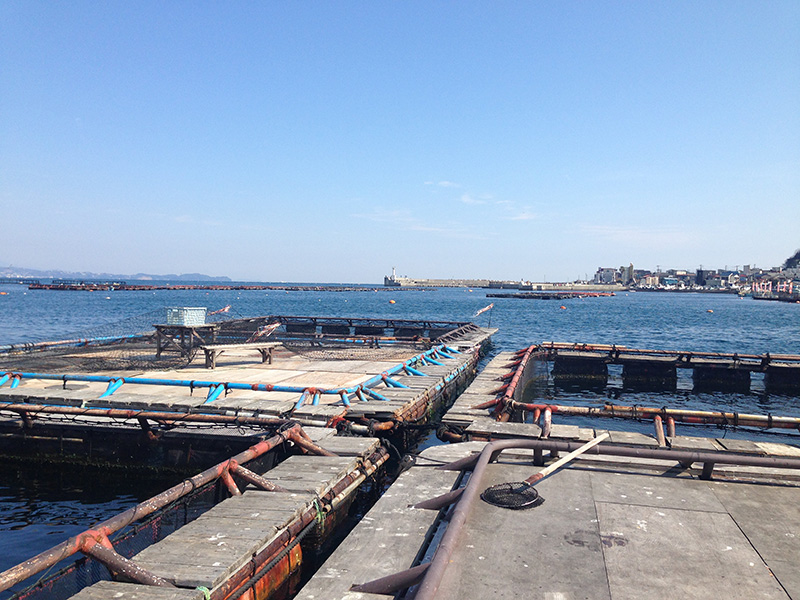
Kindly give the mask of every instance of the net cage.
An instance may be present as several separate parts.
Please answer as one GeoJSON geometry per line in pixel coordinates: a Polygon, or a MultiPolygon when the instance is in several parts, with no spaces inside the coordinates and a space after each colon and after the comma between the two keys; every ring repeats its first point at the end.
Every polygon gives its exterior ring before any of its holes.
{"type": "MultiPolygon", "coordinates": [[[[194,491],[147,518],[120,531],[110,537],[116,552],[129,559],[152,544],[161,540],[181,527],[200,516],[223,498],[225,494],[224,487],[220,482],[212,482],[194,491]]],[[[65,600],[76,594],[83,588],[103,580],[112,579],[110,572],[101,562],[89,557],[77,558],[73,556],[59,563],[49,571],[31,578],[11,588],[11,600],[65,600]]]]}
{"type": "MultiPolygon", "coordinates": [[[[446,342],[474,325],[454,322],[429,323],[424,321],[280,316],[242,317],[229,312],[221,313],[206,312],[203,326],[213,326],[213,344],[236,344],[278,341],[288,350],[312,359],[361,360],[401,360],[412,351],[424,351],[437,341],[446,342]]],[[[154,324],[165,321],[165,309],[159,309],[119,321],[81,331],[58,340],[33,339],[27,342],[0,346],[0,371],[107,371],[180,369],[191,365],[204,342],[195,340],[183,352],[175,351],[178,344],[166,345],[158,352],[154,324]]],[[[183,308],[182,318],[194,319],[184,313],[189,309],[183,308]]]]}
{"type": "MultiPolygon", "coordinates": [[[[115,551],[125,558],[131,559],[147,547],[161,540],[198,517],[230,496],[229,490],[220,478],[192,490],[141,520],[133,523],[109,536],[115,551]]],[[[0,598],[12,600],[62,600],[77,594],[80,590],[99,581],[112,579],[111,573],[101,562],[91,557],[77,554],[69,557],[47,570],[15,585],[8,592],[0,592],[0,598]]],[[[246,467],[260,474],[266,473],[287,456],[288,449],[279,447],[248,462],[246,467]]],[[[241,433],[263,433],[259,427],[239,426],[241,433]]],[[[215,457],[197,468],[204,468],[206,464],[215,462],[228,454],[216,452],[215,457]]],[[[242,446],[251,446],[253,439],[248,435],[248,442],[242,442],[242,446]]],[[[244,483],[235,476],[238,486],[244,483]]]]}

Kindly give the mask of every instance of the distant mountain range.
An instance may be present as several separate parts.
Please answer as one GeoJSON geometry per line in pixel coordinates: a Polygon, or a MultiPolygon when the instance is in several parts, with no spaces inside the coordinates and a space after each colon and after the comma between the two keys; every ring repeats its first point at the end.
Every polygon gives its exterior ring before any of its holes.
{"type": "Polygon", "coordinates": [[[98,273],[90,272],[77,272],[57,270],[40,270],[14,266],[0,267],[0,277],[18,277],[48,279],[63,279],[132,281],[140,280],[193,281],[208,281],[229,282],[233,280],[226,276],[211,276],[199,273],[171,274],[149,274],[145,273],[127,274],[98,273]]]}

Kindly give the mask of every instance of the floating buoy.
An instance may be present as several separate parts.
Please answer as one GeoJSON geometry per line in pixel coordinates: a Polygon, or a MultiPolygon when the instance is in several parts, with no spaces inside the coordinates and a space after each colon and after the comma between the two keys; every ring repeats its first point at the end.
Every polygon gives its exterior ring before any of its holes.
{"type": "Polygon", "coordinates": [[[110,300],[111,298],[112,297],[108,296],[104,299],[110,300]]]}
{"type": "Polygon", "coordinates": [[[391,304],[395,304],[397,302],[394,300],[389,300],[390,305],[391,304]]]}
{"type": "Polygon", "coordinates": [[[560,309],[565,310],[566,310],[566,306],[562,305],[561,304],[560,309]]]}
{"type": "Polygon", "coordinates": [[[0,295],[8,295],[8,292],[3,292],[5,291],[1,292],[0,291],[0,295]]]}
{"type": "Polygon", "coordinates": [[[710,313],[712,313],[715,312],[711,309],[709,309],[705,312],[710,313]]]}

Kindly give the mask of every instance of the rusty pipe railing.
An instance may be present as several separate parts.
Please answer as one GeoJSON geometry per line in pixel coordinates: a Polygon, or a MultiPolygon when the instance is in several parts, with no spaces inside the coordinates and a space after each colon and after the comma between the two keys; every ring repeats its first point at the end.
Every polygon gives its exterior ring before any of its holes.
{"type": "Polygon", "coordinates": [[[773,360],[788,362],[795,362],[800,361],[800,355],[792,354],[776,354],[766,353],[761,355],[757,354],[722,353],[717,352],[687,351],[648,349],[629,348],[625,346],[602,344],[543,342],[538,349],[557,352],[558,350],[573,351],[605,352],[623,355],[648,355],[689,359],[695,358],[712,359],[721,358],[725,359],[757,361],[767,365],[773,360]]]}
{"type": "Polygon", "coordinates": [[[293,421],[288,419],[248,416],[238,416],[218,414],[196,413],[107,408],[84,408],[76,406],[64,406],[22,403],[10,403],[0,402],[0,412],[11,412],[20,415],[24,418],[29,419],[37,414],[45,414],[79,416],[103,417],[111,419],[140,419],[168,422],[172,424],[183,422],[265,426],[270,427],[278,427],[292,425],[293,421]]]}
{"type": "Polygon", "coordinates": [[[516,352],[515,359],[512,363],[514,370],[503,376],[502,379],[510,379],[510,381],[499,386],[497,390],[498,396],[493,399],[471,407],[473,409],[483,409],[495,407],[501,409],[513,401],[514,397],[521,382],[522,377],[534,351],[539,348],[535,345],[529,347],[516,352]]]}
{"type": "MultiPolygon", "coordinates": [[[[352,591],[381,594],[391,594],[418,583],[420,584],[414,600],[433,600],[471,509],[483,488],[482,482],[487,465],[498,457],[504,449],[531,449],[540,454],[545,450],[570,452],[578,449],[584,443],[535,439],[508,439],[488,443],[479,454],[469,456],[440,467],[445,470],[473,470],[462,494],[448,493],[449,497],[457,501],[448,526],[430,562],[417,565],[404,571],[351,587],[352,591]]],[[[656,459],[674,461],[688,468],[695,462],[703,463],[701,478],[710,479],[715,464],[724,464],[800,470],[800,457],[776,457],[747,455],[728,452],[701,452],[645,447],[635,447],[600,444],[586,451],[586,456],[591,454],[656,459]]],[[[438,509],[444,505],[431,498],[428,503],[438,509]]],[[[417,507],[426,508],[418,502],[417,507]]]]}
{"type": "Polygon", "coordinates": [[[127,510],[99,524],[93,528],[70,538],[58,545],[0,574],[0,591],[4,591],[17,583],[45,570],[66,558],[101,543],[108,549],[111,543],[106,544],[103,539],[107,540],[110,535],[168,505],[195,490],[220,478],[227,479],[230,475],[231,468],[259,457],[287,441],[292,441],[306,450],[322,455],[335,456],[307,439],[300,426],[295,424],[283,431],[254,445],[230,459],[218,464],[127,510]]]}
{"type": "Polygon", "coordinates": [[[577,416],[641,419],[653,419],[657,416],[666,419],[670,418],[674,421],[696,424],[708,424],[790,429],[800,429],[800,418],[796,417],[751,414],[731,412],[722,412],[635,406],[626,406],[607,404],[601,407],[573,406],[512,402],[511,407],[516,410],[541,411],[577,416]]]}

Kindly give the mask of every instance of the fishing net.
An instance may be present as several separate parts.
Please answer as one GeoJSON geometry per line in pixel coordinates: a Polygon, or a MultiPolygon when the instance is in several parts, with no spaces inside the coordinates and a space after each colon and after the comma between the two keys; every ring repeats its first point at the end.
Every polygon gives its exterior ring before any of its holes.
{"type": "MultiPolygon", "coordinates": [[[[152,544],[161,540],[184,525],[200,516],[225,496],[217,482],[202,487],[143,521],[120,531],[111,538],[115,550],[124,557],[130,558],[152,544]]],[[[37,580],[32,579],[21,583],[13,589],[18,591],[10,600],[65,600],[76,594],[82,589],[101,580],[110,580],[111,576],[107,568],[97,560],[87,557],[76,560],[72,558],[63,561],[62,568],[54,573],[46,573],[37,580]]]]}
{"type": "Polygon", "coordinates": [[[161,349],[153,325],[165,322],[165,309],[158,309],[119,321],[78,332],[55,341],[33,339],[29,341],[0,347],[0,371],[49,372],[145,371],[196,367],[203,356],[200,346],[207,344],[243,344],[264,341],[278,341],[289,351],[313,360],[397,361],[406,359],[432,347],[431,339],[442,340],[466,332],[472,324],[424,322],[277,316],[245,317],[229,311],[208,313],[204,324],[192,333],[162,329],[161,349]]]}
{"type": "Polygon", "coordinates": [[[533,508],[540,505],[544,502],[544,498],[539,495],[537,490],[530,484],[525,482],[508,482],[495,485],[486,489],[481,495],[482,500],[490,504],[500,507],[516,510],[533,508]]]}

